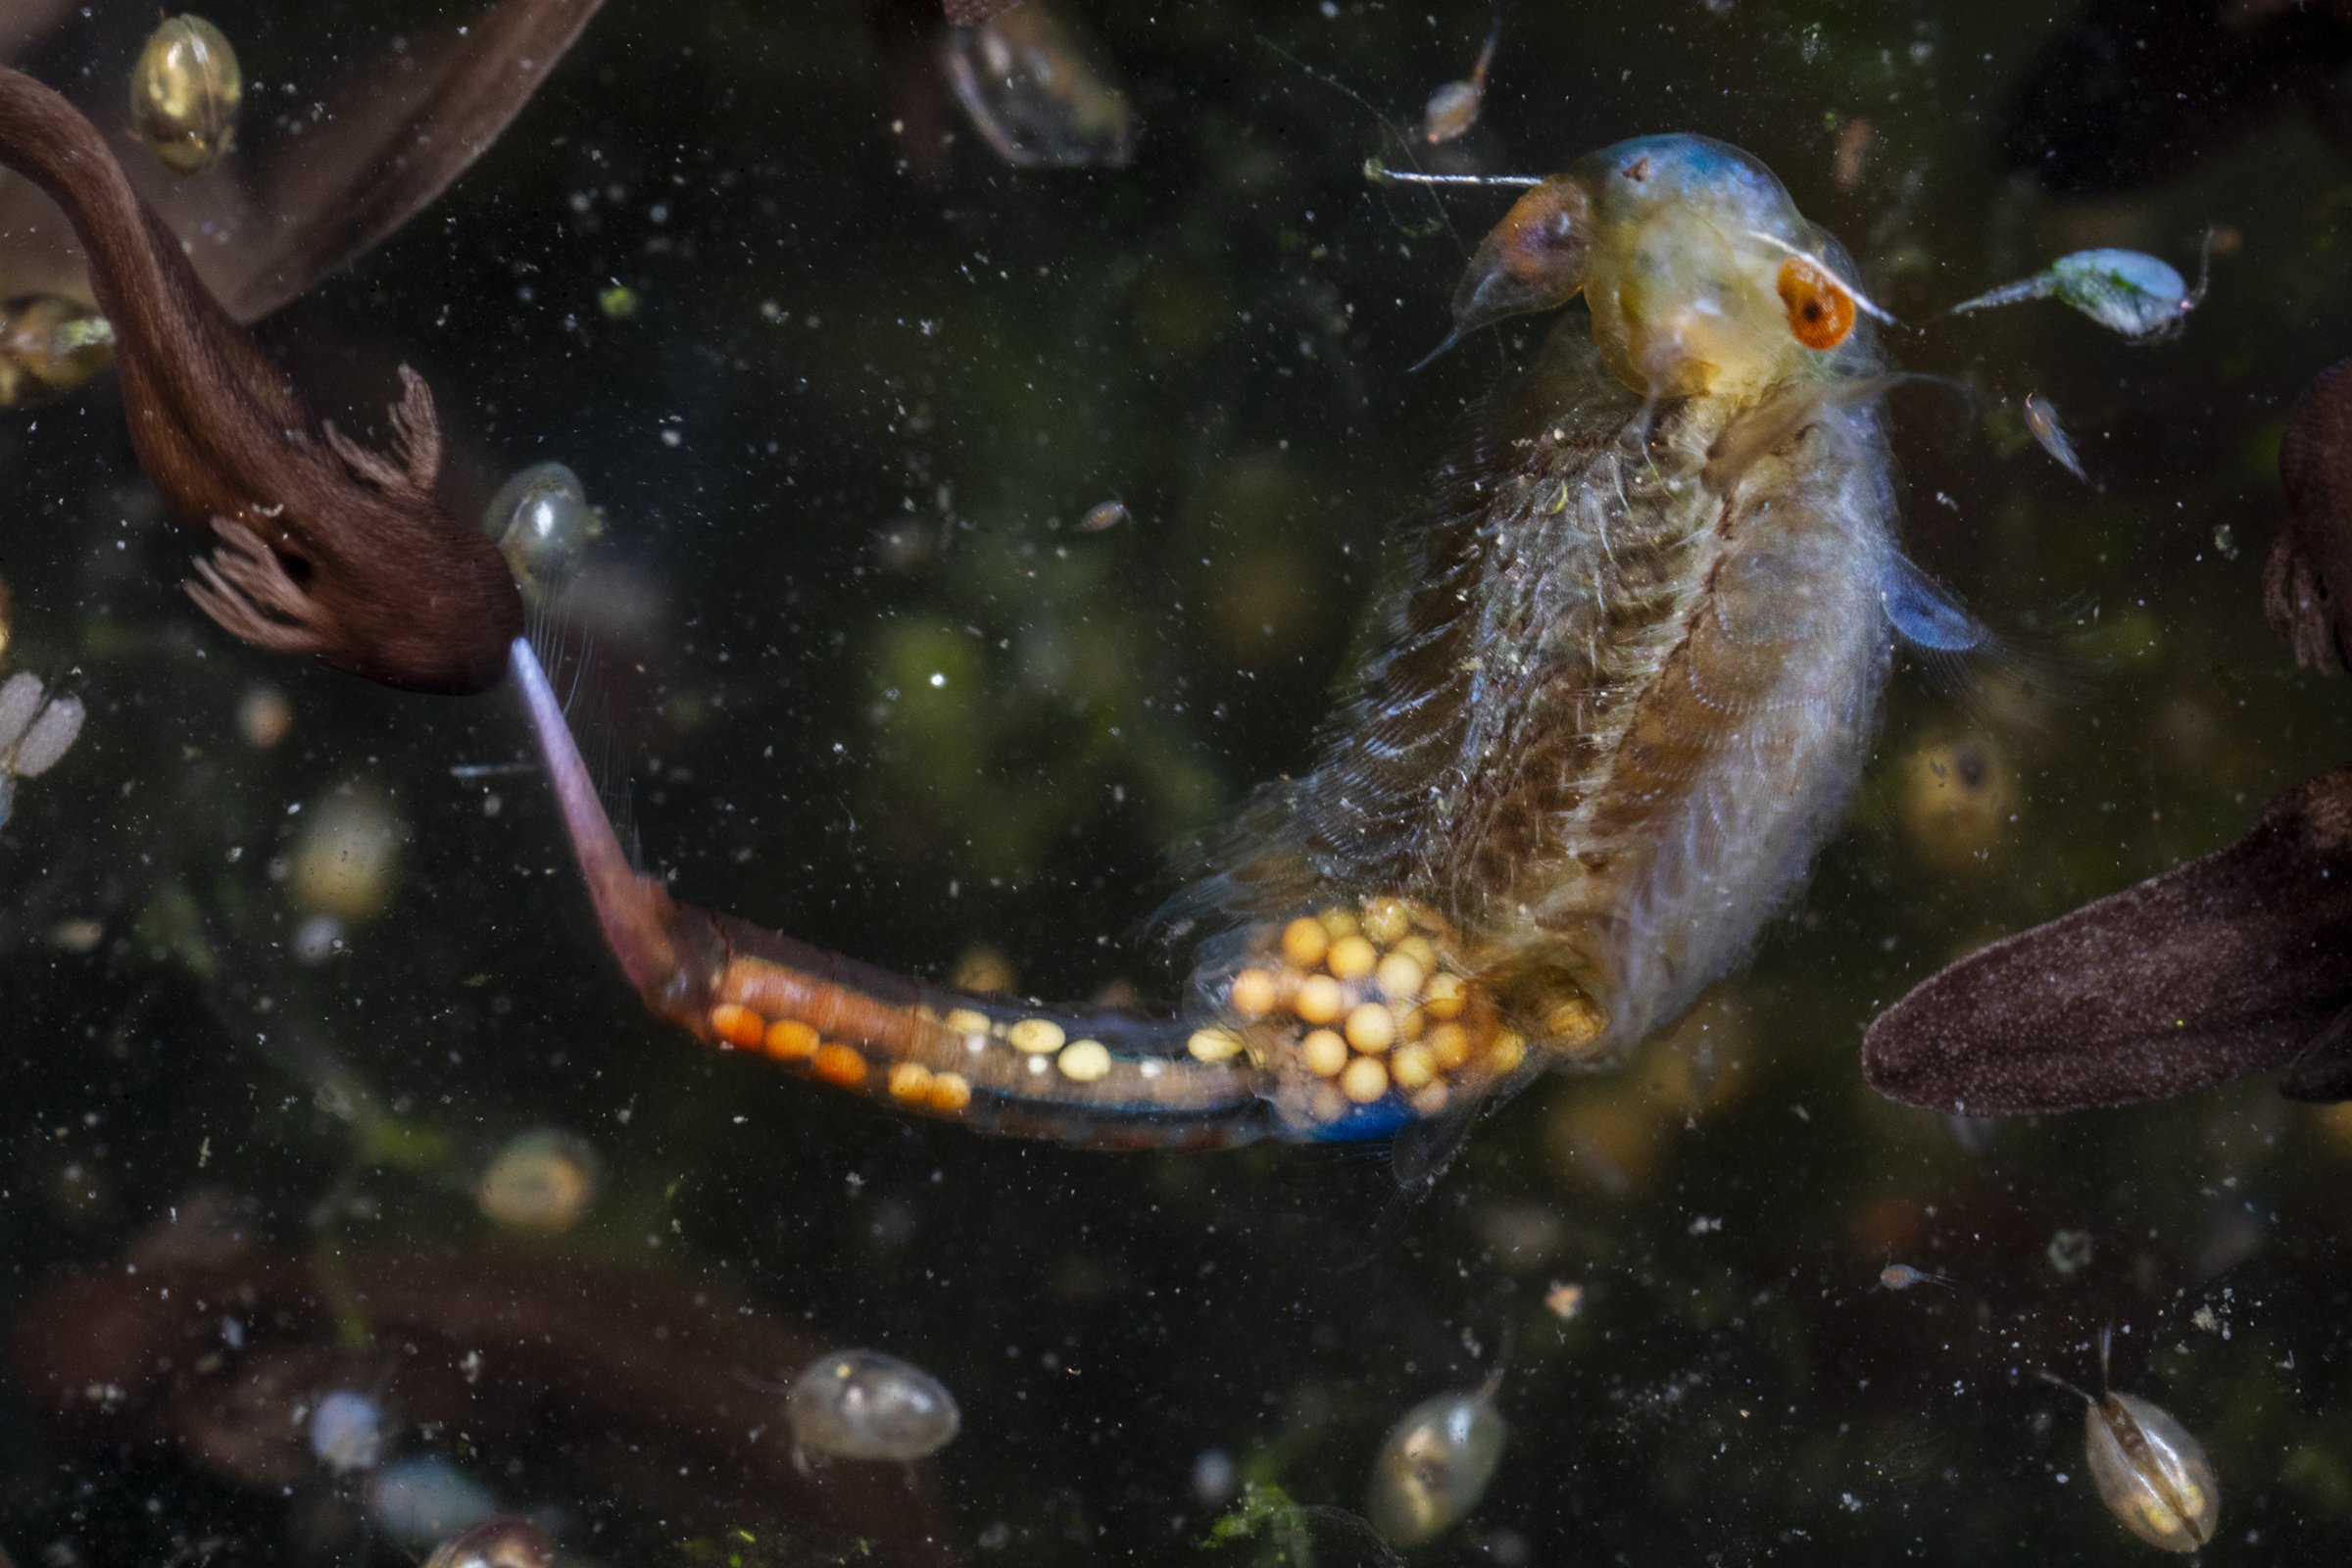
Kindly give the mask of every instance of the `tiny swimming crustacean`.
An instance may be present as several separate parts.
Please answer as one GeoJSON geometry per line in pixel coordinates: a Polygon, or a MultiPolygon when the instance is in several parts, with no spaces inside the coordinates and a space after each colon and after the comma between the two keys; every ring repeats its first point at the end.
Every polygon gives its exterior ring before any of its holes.
{"type": "Polygon", "coordinates": [[[1890,632],[1940,650],[1972,648],[1984,633],[1896,549],[1889,453],[1873,405],[1879,367],[1850,265],[1756,160],[1726,143],[1669,134],[1610,146],[1526,191],[1477,250],[1453,301],[1456,333],[1585,298],[1590,310],[1556,324],[1530,367],[1489,399],[1461,452],[1443,467],[1403,588],[1375,612],[1385,629],[1310,771],[1264,789],[1238,820],[1217,872],[1178,902],[1176,916],[1206,931],[1185,1002],[1167,1013],[1048,1006],[914,981],[681,903],[627,863],[532,648],[518,640],[512,662],[609,944],[651,1010],[706,1039],[903,1108],[1004,1132],[1113,1147],[1220,1147],[1263,1136],[1355,1140],[1431,1123],[1440,1143],[1544,1068],[1603,1066],[1679,1014],[1790,897],[1853,785],[1890,661],[1890,632]]]}
{"type": "Polygon", "coordinates": [[[194,272],[179,242],[138,196],[97,129],[63,98],[23,74],[0,67],[0,159],[63,208],[86,253],[93,292],[113,334],[128,425],[142,466],[172,512],[215,543],[188,593],[221,627],[257,647],[315,656],[346,671],[409,690],[478,692],[503,673],[506,646],[522,628],[521,599],[495,545],[450,520],[434,495],[441,446],[432,398],[422,378],[403,368],[404,396],[393,412],[398,461],[364,448],[313,415],[288,376],[220,305],[194,272]]]}
{"type": "Polygon", "coordinates": [[[183,175],[200,173],[219,162],[233,139],[243,87],[241,70],[233,48],[218,26],[203,18],[188,14],[166,19],[150,37],[133,68],[128,93],[132,133],[150,147],[165,166],[183,175]]]}
{"type": "Polygon", "coordinates": [[[2171,1413],[2141,1396],[2114,1392],[2108,1380],[2113,1330],[2107,1329],[2100,1338],[2101,1395],[2094,1396],[2045,1371],[2039,1376],[2084,1400],[2085,1459],[2099,1495],[2111,1512],[2132,1534],[2162,1550],[2192,1553],[2211,1543],[2219,1519],[2219,1488],[2215,1470],[2201,1443],[2171,1413]]]}
{"type": "Polygon", "coordinates": [[[1431,145],[1442,144],[1466,134],[1476,123],[1483,105],[1489,74],[1500,40],[1501,18],[1498,10],[1468,77],[1446,83],[1431,94],[1423,112],[1423,139],[1431,145]]]}
{"type": "Polygon", "coordinates": [[[1494,1401],[1501,1380],[1499,1370],[1478,1387],[1436,1396],[1414,1406],[1391,1430],[1380,1450],[1366,1494],[1367,1513],[1373,1525],[1391,1544],[1407,1550],[1436,1539],[1473,1511],[1500,1465],[1509,1430],[1494,1401]]]}

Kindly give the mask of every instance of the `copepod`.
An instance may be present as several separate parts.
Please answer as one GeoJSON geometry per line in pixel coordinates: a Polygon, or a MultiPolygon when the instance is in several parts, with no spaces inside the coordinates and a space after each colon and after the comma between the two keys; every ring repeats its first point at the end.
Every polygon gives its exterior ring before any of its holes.
{"type": "Polygon", "coordinates": [[[132,134],[147,144],[167,167],[181,174],[195,174],[211,168],[228,149],[233,139],[242,92],[241,71],[233,48],[216,24],[191,14],[166,19],[149,38],[134,67],[128,91],[132,134]]]}
{"type": "Polygon", "coordinates": [[[2218,1521],[2219,1494],[2216,1473],[2201,1444],[2175,1416],[2144,1397],[2113,1392],[2108,1380],[2112,1328],[2102,1331],[2100,1346],[2102,1393],[2097,1398],[2045,1371],[2039,1375],[2084,1400],[2086,1462],[2102,1501],[2132,1535],[2163,1550],[2192,1553],[2211,1542],[2218,1521]]]}
{"type": "Polygon", "coordinates": [[[953,1441],[960,1426],[960,1412],[946,1387],[924,1370],[901,1359],[870,1350],[852,1350],[823,1355],[795,1377],[787,1394],[786,1415],[798,1443],[810,1451],[841,1459],[913,1462],[929,1455],[953,1441]]]}
{"type": "Polygon", "coordinates": [[[1905,1263],[1890,1262],[1883,1268],[1878,1277],[1878,1287],[1892,1292],[1902,1292],[1921,1285],[1932,1284],[1949,1288],[1949,1281],[1943,1277],[1905,1263]]]}
{"type": "Polygon", "coordinates": [[[1501,17],[1498,9],[1468,77],[1446,83],[1433,92],[1426,104],[1423,122],[1423,137],[1428,144],[1437,145],[1458,138],[1474,126],[1481,111],[1489,74],[1500,39],[1501,17]]]}
{"type": "Polygon", "coordinates": [[[2208,234],[2203,248],[2198,282],[2191,290],[2177,270],[2154,256],[2123,249],[2099,249],[2068,254],[2034,276],[1997,288],[1952,307],[1949,314],[1961,314],[2034,299],[2056,298],[2130,341],[2144,344],[2166,341],[2181,332],[2188,315],[2202,302],[2208,284],[2212,235],[2208,234]]]}
{"type": "Polygon", "coordinates": [[[1318,762],[1258,794],[1211,875],[1173,910],[1205,932],[1184,1001],[1164,1012],[1042,1004],[913,980],[681,903],[626,861],[537,656],[517,640],[511,662],[610,948],[651,1010],[705,1039],[907,1111],[1099,1147],[1226,1147],[1259,1137],[1370,1139],[1430,1123],[1430,1152],[1447,1150],[1473,1110],[1550,1066],[1603,1066],[1680,1014],[1706,984],[1740,961],[1765,919],[1790,898],[1852,788],[1898,636],[1944,651],[1973,648],[1984,632],[1896,549],[1890,453],[1873,402],[1879,364],[1851,265],[1760,163],[1726,143],[1673,134],[1619,143],[1526,190],[1477,250],[1453,299],[1455,336],[1508,317],[1588,303],[1554,325],[1529,368],[1489,400],[1470,444],[1439,472],[1428,521],[1318,762]],[[1739,461],[1709,466],[1736,426],[1739,461]]]}
{"type": "Polygon", "coordinates": [[[2071,440],[2060,423],[2056,410],[2047,397],[2030,392],[2022,402],[2023,416],[2030,432],[2044,451],[2077,478],[2097,488],[2087,473],[2071,440]]]}
{"type": "Polygon", "coordinates": [[[1481,1387],[1439,1395],[1413,1407],[1390,1432],[1376,1460],[1367,1494],[1367,1513],[1375,1528],[1395,1546],[1408,1549],[1434,1540],[1464,1518],[1478,1503],[1499,1466],[1508,1428],[1494,1403],[1501,1373],[1495,1372],[1481,1387]]]}

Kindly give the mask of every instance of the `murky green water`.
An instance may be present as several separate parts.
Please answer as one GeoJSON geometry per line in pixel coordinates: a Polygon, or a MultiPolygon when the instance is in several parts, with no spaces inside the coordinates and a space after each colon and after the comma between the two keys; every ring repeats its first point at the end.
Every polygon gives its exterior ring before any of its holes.
{"type": "MultiPolygon", "coordinates": [[[[2352,1117],[2282,1102],[2264,1081],[2149,1108],[1960,1127],[1871,1096],[1855,1061],[1868,1017],[1949,957],[2228,841],[2286,786],[2345,760],[2346,687],[2293,671],[2258,611],[2278,428],[2296,389],[2352,342],[2343,222],[2352,172],[2294,109],[2249,93],[2250,131],[2119,196],[2056,200],[2000,171],[2003,106],[2055,26],[2041,7],[1698,5],[1514,9],[1464,168],[1543,173],[1631,133],[1687,128],[1748,147],[1854,252],[1902,366],[1967,378],[1979,401],[1907,390],[1892,403],[1907,548],[1986,616],[2081,674],[2039,711],[1976,716],[1903,669],[1862,795],[1795,909],[1677,1032],[1611,1076],[1545,1081],[1490,1119],[1431,1197],[1403,1204],[1377,1150],[1117,1156],[978,1139],[715,1054],[648,1019],[608,960],[510,701],[407,698],[228,642],[178,594],[192,547],[146,491],[110,383],[0,424],[13,666],[82,694],[88,730],[0,833],[0,1311],[13,1325],[0,1433],[0,1541],[24,1564],[403,1558],[352,1479],[311,1464],[296,1412],[334,1382],[409,1406],[392,1446],[454,1459],[506,1505],[547,1509],[583,1561],[1252,1561],[1296,1535],[1202,1548],[1239,1477],[1358,1514],[1375,1449],[1405,1409],[1496,1365],[1510,1441],[1484,1503],[1427,1561],[2122,1561],[2142,1554],[2091,1495],[2075,1401],[2034,1373],[2092,1383],[2098,1329],[2117,1326],[2116,1384],[2176,1411],[2209,1446],[2225,1492],[2216,1561],[2340,1561],[2352,1533],[2344,1210],[2352,1117]],[[962,1434],[922,1467],[795,1467],[772,1385],[822,1349],[901,1354],[955,1391],[962,1434]],[[2054,304],[1937,322],[1940,308],[2094,243],[2190,260],[2207,225],[2225,228],[2211,295],[2176,344],[2132,349],[2054,304]],[[502,1142],[551,1124],[588,1141],[604,1182],[586,1220],[557,1238],[493,1228],[469,1188],[502,1142]],[[396,863],[326,931],[305,829],[334,809],[391,814],[396,863]],[[2033,390],[2061,408],[2100,494],[2036,452],[2013,410],[2033,390]],[[1957,745],[1984,761],[1987,801],[1946,811],[1925,754],[1957,745]],[[257,747],[239,711],[264,687],[292,710],[284,740],[257,747]],[[1874,1290],[1889,1260],[1948,1282],[1874,1290]]],[[[698,904],[935,977],[993,956],[1037,994],[1166,993],[1184,960],[1136,938],[1195,842],[1256,782],[1304,765],[1391,536],[1477,396],[1532,339],[1492,333],[1418,375],[1465,253],[1504,202],[1369,188],[1358,169],[1478,47],[1483,8],[1093,6],[1142,118],[1124,172],[1005,170],[910,66],[884,67],[863,6],[613,3],[510,134],[447,199],[265,329],[323,409],[376,433],[403,361],[433,382],[464,494],[543,458],[570,463],[610,518],[592,572],[613,769],[628,778],[644,861],[698,904]]],[[[265,113],[302,112],[308,82],[434,11],[329,8],[307,20],[221,0],[265,113]]],[[[23,57],[46,80],[122,70],[93,24],[23,57]]],[[[1379,1560],[1360,1528],[1311,1515],[1316,1562],[1379,1560]]]]}

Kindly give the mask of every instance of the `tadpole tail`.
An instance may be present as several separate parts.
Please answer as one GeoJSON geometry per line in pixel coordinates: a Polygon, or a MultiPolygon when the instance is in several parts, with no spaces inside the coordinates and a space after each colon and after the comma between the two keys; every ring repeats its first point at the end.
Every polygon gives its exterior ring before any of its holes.
{"type": "Polygon", "coordinates": [[[621,849],[547,676],[526,639],[515,640],[510,662],[608,946],[651,1012],[722,1049],[762,1054],[786,1069],[914,1113],[965,1123],[980,1130],[1100,1148],[1218,1148],[1251,1141],[1271,1131],[1264,1074],[1244,1053],[1238,1035],[1199,1020],[1097,1008],[1042,1006],[932,985],[674,901],[659,881],[636,872],[621,849]]]}

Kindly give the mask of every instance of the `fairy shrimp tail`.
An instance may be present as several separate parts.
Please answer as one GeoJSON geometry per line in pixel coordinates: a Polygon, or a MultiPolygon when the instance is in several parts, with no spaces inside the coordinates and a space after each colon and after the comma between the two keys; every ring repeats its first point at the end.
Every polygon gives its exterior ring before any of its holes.
{"type": "Polygon", "coordinates": [[[629,867],[540,662],[526,640],[515,641],[510,660],[608,945],[652,1012],[723,1049],[760,1053],[789,1070],[906,1110],[963,1123],[979,1130],[1102,1148],[1216,1148],[1250,1142],[1271,1130],[1261,1077],[1237,1036],[1220,1028],[1100,1009],[1047,1008],[932,986],[672,899],[661,884],[629,867]]]}

